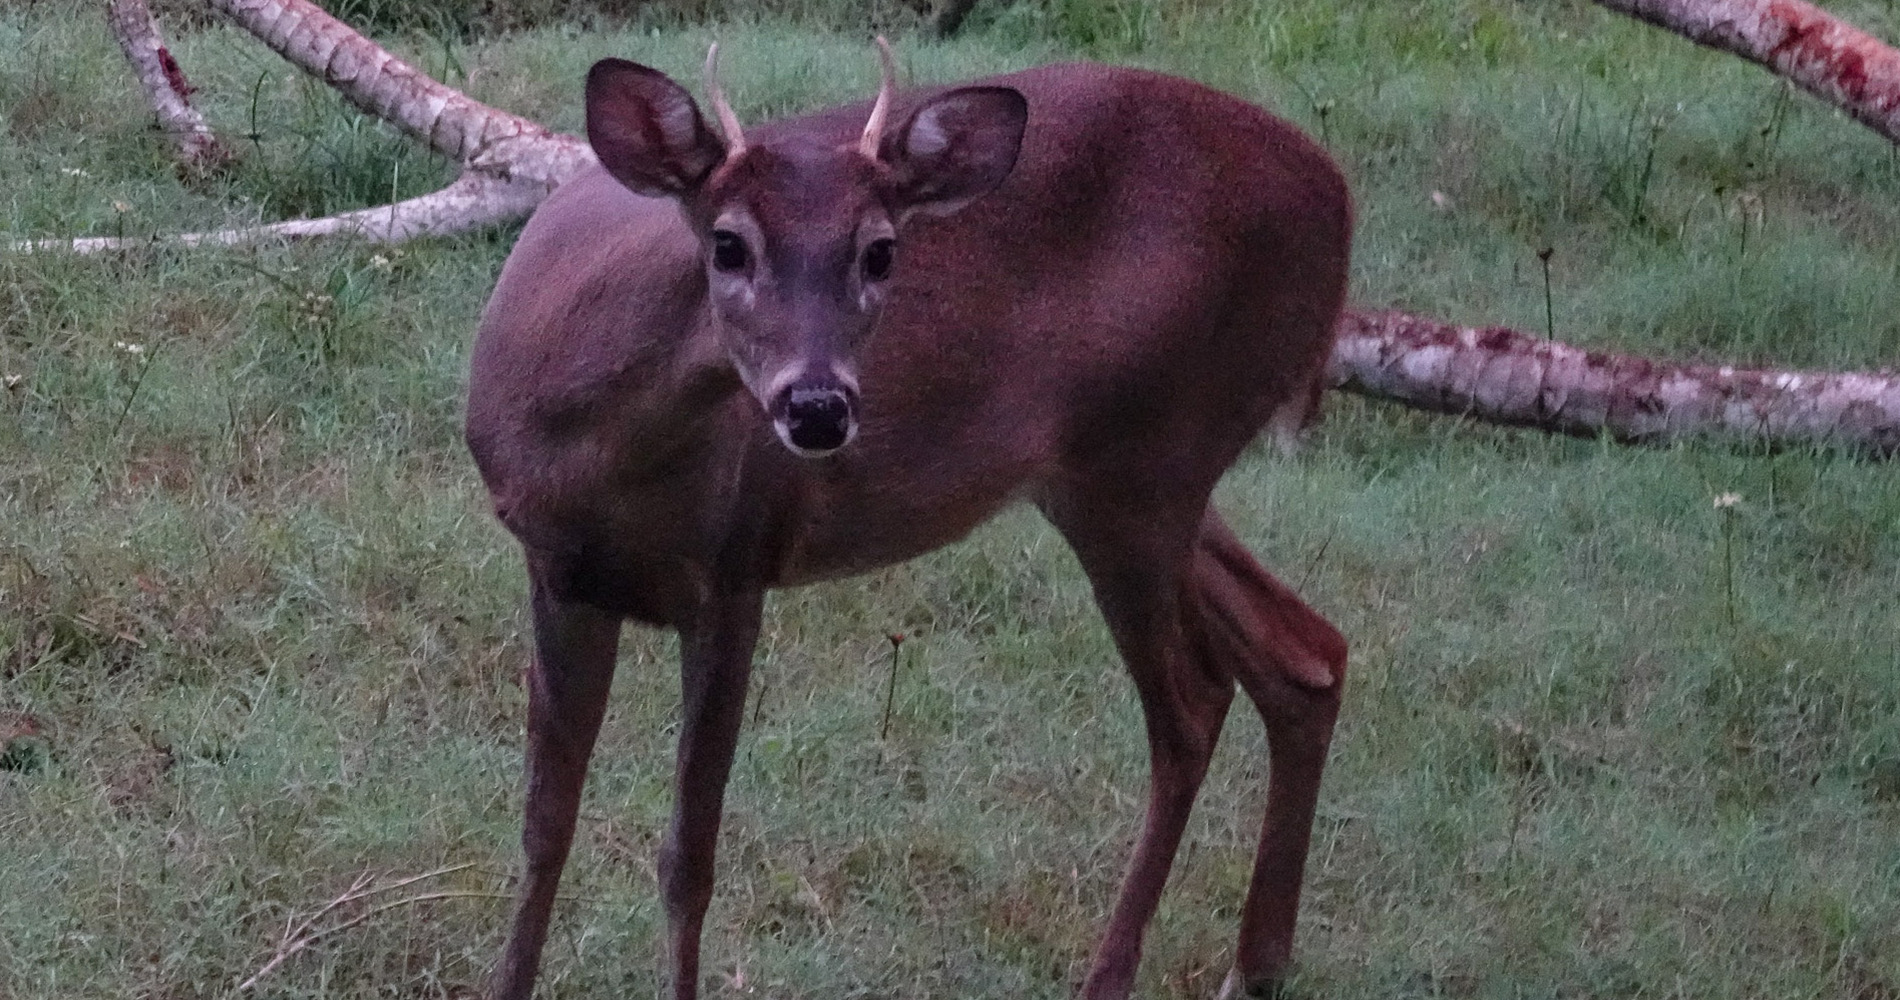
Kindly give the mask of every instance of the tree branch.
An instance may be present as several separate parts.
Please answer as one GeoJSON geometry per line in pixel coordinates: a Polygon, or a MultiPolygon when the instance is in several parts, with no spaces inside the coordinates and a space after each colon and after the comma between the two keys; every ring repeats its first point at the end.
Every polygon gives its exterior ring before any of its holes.
{"type": "Polygon", "coordinates": [[[1581,436],[1605,433],[1626,442],[1659,443],[1706,434],[1778,447],[1846,445],[1883,458],[1900,454],[1900,377],[1890,373],[1795,372],[1678,363],[1588,351],[1502,327],[1466,328],[1401,312],[1350,312],[1342,317],[1330,371],[1336,387],[1433,411],[1581,436]]]}
{"type": "Polygon", "coordinates": [[[1733,53],[1765,67],[1840,108],[1891,141],[1900,143],[1900,51],[1803,0],[1594,0],[1602,6],[1682,35],[1699,44],[1733,53]]]}
{"type": "Polygon", "coordinates": [[[188,178],[201,178],[217,172],[231,162],[234,154],[220,142],[200,113],[188,103],[192,87],[162,41],[155,20],[144,0],[110,0],[107,6],[107,22],[158,118],[159,126],[173,141],[180,167],[188,178]]]}
{"type": "Polygon", "coordinates": [[[419,237],[446,235],[497,225],[528,216],[547,195],[547,187],[538,180],[511,179],[472,169],[440,191],[389,205],[354,211],[315,220],[296,220],[236,229],[145,237],[98,237],[14,241],[12,249],[19,252],[61,252],[86,254],[156,245],[238,245],[278,238],[294,240],[345,234],[376,243],[398,243],[419,237]]]}
{"type": "MultiPolygon", "coordinates": [[[[1338,387],[1427,409],[1576,435],[1610,434],[1620,440],[1650,443],[1709,433],[1782,447],[1842,443],[1882,456],[1900,455],[1900,378],[1888,373],[1810,373],[1681,364],[1585,351],[1504,328],[1469,328],[1396,312],[1354,312],[1342,316],[1330,373],[1338,387]]],[[[207,0],[297,65],[342,91],[353,103],[465,164],[462,177],[442,191],[401,203],[320,219],[174,237],[19,241],[14,249],[92,252],[173,240],[188,246],[349,233],[382,243],[467,230],[527,216],[552,188],[595,161],[585,142],[472,100],[395,58],[305,0],[207,0]]],[[[1856,116],[1900,140],[1900,60],[1891,49],[1796,0],[1595,0],[1602,4],[1755,59],[1781,72],[1806,73],[1818,93],[1854,99],[1856,116]]]]}
{"type": "Polygon", "coordinates": [[[357,107],[423,142],[441,154],[470,167],[506,177],[540,182],[549,190],[594,159],[584,141],[555,132],[539,124],[473,100],[402,61],[307,0],[208,0],[210,5],[299,68],[325,82],[357,107]]]}
{"type": "MultiPolygon", "coordinates": [[[[185,246],[242,244],[278,238],[297,239],[346,234],[376,242],[399,242],[416,237],[461,232],[524,218],[559,184],[596,160],[586,142],[473,100],[422,73],[306,0],[208,0],[209,4],[303,70],[319,78],[362,109],[463,164],[462,177],[441,191],[394,204],[312,220],[294,220],[247,228],[140,238],[103,237],[12,241],[12,250],[93,253],[161,242],[185,246]]],[[[127,22],[141,18],[155,46],[156,34],[142,0],[113,0],[115,32],[123,9],[127,22]]],[[[130,44],[126,50],[145,81],[146,74],[130,44]]]]}

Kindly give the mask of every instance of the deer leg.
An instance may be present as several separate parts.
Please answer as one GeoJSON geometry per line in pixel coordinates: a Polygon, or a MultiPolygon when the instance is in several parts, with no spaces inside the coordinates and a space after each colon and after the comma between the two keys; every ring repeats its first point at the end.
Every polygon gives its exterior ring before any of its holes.
{"type": "Polygon", "coordinates": [[[694,1000],[698,992],[702,925],[712,897],[715,856],[726,786],[743,716],[753,652],[758,633],[763,600],[761,593],[712,598],[689,626],[681,627],[682,725],[678,746],[675,810],[659,855],[658,875],[668,922],[668,959],[673,1000],[694,1000]]]}
{"type": "Polygon", "coordinates": [[[491,986],[493,1000],[526,1000],[530,996],[545,941],[558,883],[574,836],[584,778],[603,717],[615,661],[621,618],[587,605],[559,601],[537,582],[532,599],[535,654],[528,673],[529,702],[526,755],[527,785],[522,841],[526,865],[509,938],[491,986]]]}
{"type": "Polygon", "coordinates": [[[1289,965],[1305,864],[1323,770],[1339,705],[1348,648],[1338,632],[1260,565],[1211,509],[1196,546],[1185,622],[1194,645],[1212,669],[1234,676],[1260,713],[1268,735],[1270,767],[1266,814],[1243,912],[1235,964],[1220,992],[1220,1000],[1274,995],[1289,965]]]}
{"type": "Polygon", "coordinates": [[[1126,519],[1091,511],[1053,519],[1076,552],[1091,582],[1097,602],[1138,693],[1150,747],[1150,795],[1144,821],[1113,910],[1081,991],[1084,1000],[1123,1000],[1131,994],[1146,928],[1156,909],[1235,690],[1230,677],[1205,674],[1182,640],[1180,593],[1188,549],[1185,538],[1177,545],[1166,530],[1158,530],[1153,511],[1129,512],[1126,519]]]}

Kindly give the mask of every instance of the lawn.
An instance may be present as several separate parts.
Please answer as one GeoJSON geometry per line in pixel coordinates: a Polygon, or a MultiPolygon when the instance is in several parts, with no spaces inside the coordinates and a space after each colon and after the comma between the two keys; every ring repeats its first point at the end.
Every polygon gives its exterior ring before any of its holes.
{"type": "MultiPolygon", "coordinates": [[[[228,250],[149,249],[87,258],[0,251],[0,999],[232,997],[304,921],[318,936],[249,991],[268,997],[469,997],[499,948],[517,855],[527,622],[515,545],[493,522],[459,434],[466,355],[478,311],[513,238],[513,230],[385,248],[338,242],[228,250]],[[353,886],[385,890],[326,911],[353,886]]],[[[1301,994],[1329,998],[1900,998],[1900,488],[1894,468],[1838,451],[1761,453],[1700,443],[1650,450],[1497,429],[1338,395],[1298,458],[1260,447],[1231,472],[1217,498],[1238,532],[1349,637],[1353,663],[1312,854],[1299,945],[1301,994]]],[[[1274,108],[1324,140],[1352,179],[1360,209],[1353,301],[1541,331],[1548,247],[1555,335],[1591,348],[1794,367],[1871,368],[1900,364],[1900,152],[1766,73],[1583,3],[991,0],[952,44],[900,39],[908,79],[953,79],[1083,56],[1185,73],[1274,108]]],[[[1067,997],[1081,976],[1139,819],[1146,767],[1138,711],[1072,556],[1031,513],[1019,510],[931,557],[840,584],[780,593],[769,603],[705,945],[710,995],[830,998],[1067,997]],[[889,735],[880,738],[893,632],[905,633],[889,735]]],[[[179,183],[93,3],[44,0],[0,5],[0,235],[146,234],[328,213],[434,190],[451,171],[227,28],[170,21],[175,50],[212,121],[244,154],[232,175],[196,188],[179,183]]],[[[716,33],[730,95],[745,121],[868,95],[877,71],[855,16],[906,25],[900,6],[807,0],[717,26],[662,13],[488,32],[389,24],[382,40],[481,100],[575,131],[581,73],[612,53],[691,79],[716,33]]],[[[654,994],[662,918],[651,871],[668,800],[679,691],[669,637],[630,630],[542,980],[547,997],[654,994]]],[[[1238,708],[1150,938],[1140,996],[1210,997],[1228,962],[1266,775],[1260,726],[1238,708]]],[[[1900,39],[1900,13],[1889,0],[1828,5],[1888,39],[1900,39]]]]}

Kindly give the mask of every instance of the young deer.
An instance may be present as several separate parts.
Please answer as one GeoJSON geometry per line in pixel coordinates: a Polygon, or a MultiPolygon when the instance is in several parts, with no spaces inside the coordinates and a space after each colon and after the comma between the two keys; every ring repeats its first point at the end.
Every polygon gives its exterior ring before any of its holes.
{"type": "Polygon", "coordinates": [[[1237,684],[1263,717],[1272,758],[1264,824],[1225,997],[1270,988],[1287,968],[1316,798],[1340,697],[1347,648],[1339,633],[1257,563],[1208,505],[1216,481],[1262,429],[1297,430],[1315,406],[1346,282],[1352,212],[1344,182],[1326,154],[1292,127],[1255,107],[1180,78],[1094,65],[1049,66],[960,87],[896,94],[888,48],[877,102],[742,131],[715,81],[716,48],[706,61],[715,132],[683,88],[650,68],[610,58],[593,67],[586,84],[587,133],[602,165],[559,189],[525,228],[487,308],[474,352],[466,433],[500,519],[522,544],[531,582],[535,654],[529,677],[524,886],[492,990],[499,1000],[529,997],[609,688],[623,618],[679,630],[683,695],[675,810],[659,858],[673,998],[697,996],[701,925],[711,897],[715,845],[766,591],[865,572],[955,542],[1013,500],[1033,502],[1074,549],[1140,698],[1151,754],[1149,806],[1123,885],[1082,991],[1091,1000],[1129,996],[1142,943],[1237,684]]]}

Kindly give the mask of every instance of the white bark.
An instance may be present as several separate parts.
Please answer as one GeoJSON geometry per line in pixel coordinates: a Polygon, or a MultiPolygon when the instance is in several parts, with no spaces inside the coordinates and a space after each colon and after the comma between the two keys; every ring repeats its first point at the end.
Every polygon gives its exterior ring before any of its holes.
{"type": "Polygon", "coordinates": [[[1891,141],[1900,142],[1900,51],[1803,0],[1594,0],[1600,5],[1680,34],[1700,44],[1733,53],[1765,67],[1839,107],[1891,141]]]}
{"type": "MultiPolygon", "coordinates": [[[[1505,329],[1463,327],[1400,313],[1353,311],[1342,317],[1331,372],[1338,387],[1427,409],[1558,432],[1651,442],[1711,433],[1780,447],[1840,443],[1886,457],[1900,453],[1900,378],[1890,373],[1811,373],[1682,364],[1590,352],[1505,329]]],[[[358,106],[464,163],[464,175],[443,191],[402,203],[321,219],[174,237],[20,241],[14,249],[89,252],[167,241],[196,245],[349,233],[381,243],[470,229],[525,217],[557,185],[595,160],[584,142],[469,99],[394,57],[304,0],[207,0],[296,64],[336,87],[358,106]]],[[[1776,70],[1844,83],[1837,89],[1865,105],[1855,116],[1899,137],[1900,86],[1891,51],[1796,0],[1595,0],[1607,6],[1689,33],[1683,26],[1700,26],[1691,37],[1749,55],[1769,39],[1762,62],[1776,70]],[[1732,27],[1750,10],[1754,34],[1732,27]],[[1771,21],[1783,27],[1779,35],[1762,35],[1771,21]]]]}
{"type": "MultiPolygon", "coordinates": [[[[231,245],[268,240],[347,235],[376,242],[399,242],[416,237],[461,232],[524,218],[559,184],[596,160],[586,142],[473,100],[421,72],[305,0],[208,0],[209,4],[300,68],[324,81],[357,106],[462,164],[462,176],[441,191],[395,204],[311,220],[295,220],[238,229],[143,237],[101,237],[12,241],[13,251],[90,253],[163,243],[186,246],[231,245]]],[[[142,11],[142,0],[128,0],[142,11]]]]}
{"type": "Polygon", "coordinates": [[[548,130],[545,126],[473,100],[397,58],[307,0],[207,0],[211,6],[304,71],[324,81],[352,103],[461,164],[499,176],[537,182],[550,189],[594,159],[585,141],[548,130]]]}
{"type": "Polygon", "coordinates": [[[192,89],[162,41],[156,22],[144,0],[110,0],[107,6],[107,21],[158,119],[159,126],[172,140],[181,169],[190,177],[202,177],[220,170],[233,159],[229,148],[219,141],[201,114],[188,103],[192,89]]]}
{"type": "Polygon", "coordinates": [[[1892,373],[1800,372],[1677,363],[1588,351],[1505,328],[1469,328],[1397,312],[1349,312],[1341,321],[1330,373],[1337,387],[1430,410],[1586,437],[1606,433],[1622,441],[1658,443],[1689,436],[1718,436],[1773,446],[1848,445],[1883,457],[1900,453],[1900,377],[1892,373]]]}
{"type": "Polygon", "coordinates": [[[419,237],[446,235],[497,225],[527,216],[547,196],[547,189],[540,181],[511,179],[471,169],[443,190],[397,203],[311,220],[293,220],[260,226],[193,233],[157,235],[145,237],[100,237],[15,241],[15,251],[87,254],[163,244],[190,247],[209,245],[237,245],[273,239],[291,240],[346,235],[377,243],[398,243],[419,237]]]}

